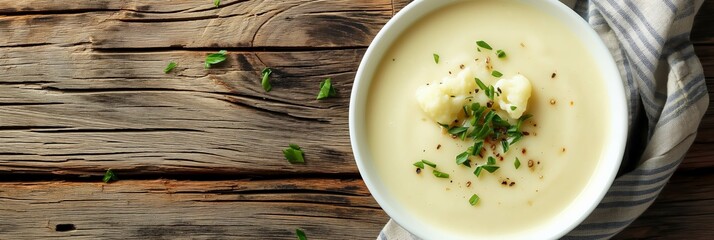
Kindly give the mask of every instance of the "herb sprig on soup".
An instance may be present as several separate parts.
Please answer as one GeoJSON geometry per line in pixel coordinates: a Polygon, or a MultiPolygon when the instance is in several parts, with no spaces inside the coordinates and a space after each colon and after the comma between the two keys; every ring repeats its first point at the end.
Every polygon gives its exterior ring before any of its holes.
{"type": "Polygon", "coordinates": [[[585,187],[598,164],[605,141],[608,113],[607,106],[591,96],[607,96],[607,87],[597,69],[587,66],[596,66],[585,45],[560,22],[551,16],[520,1],[505,0],[493,1],[457,1],[432,13],[409,27],[390,46],[374,75],[368,93],[365,121],[368,147],[379,181],[401,208],[429,226],[469,235],[498,238],[518,229],[537,228],[569,206],[585,187]]]}
{"type": "MultiPolygon", "coordinates": [[[[470,168],[475,167],[473,173],[477,179],[484,170],[490,173],[497,171],[501,167],[496,163],[504,161],[503,154],[507,153],[512,146],[530,133],[521,130],[525,121],[533,116],[528,114],[524,115],[531,93],[531,85],[529,80],[524,76],[520,74],[508,77],[493,69],[492,58],[501,59],[506,57],[506,52],[500,49],[490,53],[494,49],[486,42],[481,40],[476,42],[479,59],[475,57],[474,62],[459,65],[458,73],[454,74],[450,71],[443,79],[427,83],[416,90],[416,98],[422,111],[440,126],[445,134],[449,135],[456,141],[460,140],[467,142],[470,146],[464,151],[455,156],[455,164],[470,168]],[[472,68],[480,68],[491,72],[490,76],[475,76],[472,68]],[[478,77],[486,77],[498,79],[494,85],[487,85],[478,77]],[[495,150],[496,146],[502,147],[500,153],[495,150]],[[481,48],[487,49],[481,52],[481,48]]],[[[416,173],[419,174],[428,160],[423,160],[412,165],[417,167],[416,173]]],[[[440,55],[433,54],[435,64],[439,63],[440,55]]],[[[516,182],[510,181],[506,185],[513,186],[516,182]]],[[[448,178],[448,175],[436,175],[441,178],[448,178]]],[[[475,205],[473,200],[469,199],[470,205],[475,205]]],[[[435,169],[436,164],[429,164],[435,169]]]]}

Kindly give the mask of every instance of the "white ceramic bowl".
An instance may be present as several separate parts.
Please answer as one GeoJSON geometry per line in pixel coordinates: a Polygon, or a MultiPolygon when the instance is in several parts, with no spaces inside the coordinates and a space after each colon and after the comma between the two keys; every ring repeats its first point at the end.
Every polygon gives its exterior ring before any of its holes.
{"type": "MultiPolygon", "coordinates": [[[[607,98],[603,98],[604,104],[609,104],[612,111],[609,118],[612,133],[605,148],[603,156],[596,168],[593,175],[580,195],[559,214],[550,219],[545,219],[542,227],[529,230],[516,230],[503,238],[520,239],[556,239],[565,235],[583,221],[595,208],[602,199],[611,185],[618,170],[624,151],[627,134],[627,113],[624,87],[617,67],[607,48],[593,29],[578,15],[569,8],[557,0],[516,0],[532,6],[561,20],[567,26],[567,30],[574,32],[589,49],[598,64],[600,70],[609,90],[607,98]]],[[[460,0],[415,0],[391,19],[377,35],[366,52],[357,72],[351,95],[349,114],[349,127],[352,147],[359,171],[371,193],[382,208],[398,223],[413,234],[424,239],[479,239],[483,236],[466,236],[434,227],[426,227],[422,220],[402,208],[398,207],[400,203],[389,195],[390,190],[381,183],[367,142],[365,114],[371,81],[385,52],[400,35],[413,24],[428,14],[460,0]]]]}

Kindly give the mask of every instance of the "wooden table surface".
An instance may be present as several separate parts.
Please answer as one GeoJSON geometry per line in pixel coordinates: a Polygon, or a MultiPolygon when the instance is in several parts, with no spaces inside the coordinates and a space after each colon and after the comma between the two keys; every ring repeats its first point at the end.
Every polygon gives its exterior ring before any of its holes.
{"type": "MultiPolygon", "coordinates": [[[[0,239],[106,239],[119,238],[164,239],[188,238],[211,239],[295,239],[294,229],[303,228],[310,239],[374,239],[388,218],[369,194],[355,166],[348,137],[348,104],[353,78],[364,51],[377,32],[408,0],[355,0],[225,1],[216,9],[210,0],[141,1],[121,0],[63,1],[44,0],[26,1],[0,0],[0,239]],[[289,143],[297,143],[307,152],[305,165],[290,165],[280,153],[289,143]],[[314,100],[321,81],[330,76],[340,96],[322,101],[314,100]],[[228,49],[228,61],[209,70],[202,67],[206,54],[228,49]],[[259,82],[260,70],[267,66],[274,68],[272,92],[264,92],[259,82]],[[100,178],[106,169],[113,168],[121,180],[107,185],[100,178]],[[169,75],[162,72],[169,60],[180,65],[169,75]]],[[[692,149],[654,205],[617,238],[704,239],[714,234],[714,103],[710,105],[692,149]]],[[[714,86],[714,2],[707,0],[697,18],[692,40],[705,68],[710,95],[714,86]]]]}

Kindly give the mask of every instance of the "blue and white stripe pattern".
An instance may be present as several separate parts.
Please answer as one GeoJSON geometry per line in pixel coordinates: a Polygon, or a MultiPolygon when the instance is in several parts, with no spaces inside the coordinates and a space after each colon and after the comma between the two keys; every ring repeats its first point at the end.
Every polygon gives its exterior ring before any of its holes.
{"type": "MultiPolygon", "coordinates": [[[[709,99],[702,67],[690,41],[690,34],[695,16],[704,0],[560,0],[570,6],[592,26],[608,46],[618,65],[627,91],[628,104],[630,115],[630,138],[628,150],[617,178],[603,200],[589,217],[580,225],[563,239],[606,239],[612,237],[629,225],[651,205],[681,162],[695,138],[698,126],[708,106],[709,99]],[[639,152],[643,154],[636,156],[632,155],[639,152]],[[645,149],[635,149],[639,145],[645,149]],[[642,139],[647,139],[645,143],[641,143],[642,139]]],[[[417,239],[391,220],[379,235],[378,240],[417,239]]]]}

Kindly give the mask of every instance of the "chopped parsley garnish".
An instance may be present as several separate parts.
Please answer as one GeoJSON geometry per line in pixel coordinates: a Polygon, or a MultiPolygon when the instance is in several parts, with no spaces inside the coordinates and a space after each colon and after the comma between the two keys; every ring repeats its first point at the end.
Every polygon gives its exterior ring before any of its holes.
{"type": "Polygon", "coordinates": [[[164,70],[164,73],[168,73],[172,71],[173,69],[177,67],[178,64],[172,61],[171,62],[170,61],[164,70]]]}
{"type": "Polygon", "coordinates": [[[470,198],[469,201],[470,205],[474,206],[475,205],[479,202],[480,198],[477,194],[473,194],[470,198]]]}
{"type": "Polygon", "coordinates": [[[492,173],[499,169],[501,167],[494,165],[485,165],[480,167],[484,168],[482,169],[488,171],[490,173],[492,173]]]}
{"type": "Polygon", "coordinates": [[[456,160],[456,164],[458,165],[465,164],[468,160],[469,162],[469,152],[464,152],[458,155],[457,154],[456,160]]]}
{"type": "Polygon", "coordinates": [[[477,41],[477,45],[482,48],[490,50],[492,50],[492,48],[489,44],[484,41],[477,41]]]}
{"type": "Polygon", "coordinates": [[[494,96],[496,92],[493,86],[492,85],[490,86],[486,89],[486,94],[489,99],[493,100],[495,96],[494,96]]]}
{"type": "Polygon", "coordinates": [[[435,170],[432,171],[432,172],[434,176],[438,177],[439,178],[449,178],[449,174],[445,173],[435,170]]]}
{"type": "Polygon", "coordinates": [[[479,88],[484,91],[487,97],[492,100],[494,99],[494,95],[497,94],[497,93],[494,87],[491,85],[488,86],[482,82],[479,78],[474,78],[479,88]]]}
{"type": "Polygon", "coordinates": [[[478,166],[473,173],[476,177],[479,177],[482,170],[482,166],[478,166]]]}
{"type": "Polygon", "coordinates": [[[266,92],[270,92],[272,88],[272,85],[270,84],[269,77],[272,73],[272,69],[267,67],[262,70],[262,78],[261,83],[263,88],[266,92]]]}
{"type": "Polygon", "coordinates": [[[496,165],[496,159],[491,156],[489,156],[487,160],[487,164],[485,165],[478,166],[473,173],[477,177],[479,177],[482,171],[482,170],[486,170],[487,172],[492,173],[499,169],[500,167],[496,165]]]}
{"type": "Polygon", "coordinates": [[[304,153],[298,145],[294,144],[289,144],[289,148],[283,150],[284,157],[287,159],[289,163],[293,164],[300,163],[304,163],[304,153]]]}
{"type": "Polygon", "coordinates": [[[487,90],[487,86],[478,78],[475,78],[475,80],[480,89],[485,91],[487,90]]]}
{"type": "Polygon", "coordinates": [[[327,78],[327,79],[323,81],[320,85],[320,90],[318,94],[317,99],[318,100],[324,99],[328,97],[333,97],[337,95],[336,89],[335,89],[331,83],[331,78],[327,78]]]}
{"type": "Polygon", "coordinates": [[[491,156],[489,156],[487,160],[487,165],[495,165],[496,163],[496,159],[491,156]]]}
{"type": "Polygon", "coordinates": [[[474,146],[471,147],[471,155],[477,155],[482,151],[483,145],[484,144],[483,141],[475,141],[474,146]]]}
{"type": "Polygon", "coordinates": [[[103,178],[103,182],[108,183],[111,181],[115,181],[119,180],[115,173],[110,169],[108,169],[105,173],[105,174],[103,178]]]}
{"type": "Polygon", "coordinates": [[[450,127],[448,131],[449,134],[456,136],[463,140],[465,139],[467,133],[468,127],[450,127]]]}
{"type": "MultiPolygon", "coordinates": [[[[472,146],[455,156],[455,164],[470,167],[475,167],[473,174],[478,178],[484,171],[493,173],[500,169],[499,161],[503,162],[505,155],[515,143],[521,140],[525,136],[529,136],[528,132],[521,131],[521,125],[532,116],[527,114],[517,119],[511,120],[498,114],[502,112],[495,107],[495,98],[503,94],[502,89],[486,84],[475,76],[474,81],[478,87],[468,94],[477,94],[482,91],[489,101],[484,105],[476,101],[477,97],[470,95],[467,99],[471,102],[462,106],[463,114],[458,114],[457,119],[452,122],[443,123],[437,122],[454,140],[458,137],[465,141],[474,141],[472,146]],[[503,151],[500,155],[493,151],[494,156],[489,153],[496,148],[499,141],[503,151]],[[486,160],[483,165],[473,162],[477,159],[486,160]],[[484,151],[484,146],[488,141],[490,149],[484,151]]],[[[477,50],[481,53],[481,49],[494,50],[486,41],[477,41],[477,50]]],[[[500,79],[504,74],[496,70],[489,64],[486,68],[491,70],[490,76],[500,79]]],[[[417,175],[429,163],[424,160],[413,164],[417,169],[417,175]]],[[[450,178],[448,174],[439,171],[434,168],[432,172],[437,178],[450,178]]],[[[471,205],[476,205],[480,200],[479,195],[473,194],[469,200],[471,205]]],[[[494,54],[499,58],[507,58],[505,50],[497,49],[494,54]]],[[[521,163],[517,156],[513,164],[516,169],[520,169],[521,163]]],[[[506,105],[510,111],[515,111],[519,107],[512,105],[506,105]]],[[[433,53],[435,63],[439,64],[439,54],[433,53]]],[[[491,56],[487,58],[486,63],[490,64],[491,56]]],[[[516,182],[511,182],[509,186],[513,186],[516,182]]],[[[470,186],[470,180],[466,186],[470,186]]],[[[454,95],[449,95],[454,99],[454,95]]],[[[463,65],[459,66],[464,69],[463,65]]]]}
{"type": "Polygon", "coordinates": [[[307,240],[306,234],[300,229],[297,229],[295,230],[296,234],[298,240],[307,240]]]}
{"type": "Polygon", "coordinates": [[[462,133],[467,131],[469,129],[466,127],[453,127],[448,130],[448,133],[454,135],[458,135],[462,133]]]}
{"type": "Polygon", "coordinates": [[[221,2],[220,0],[214,0],[213,2],[215,7],[219,7],[221,2]]]}
{"type": "Polygon", "coordinates": [[[427,160],[422,159],[424,160],[420,161],[427,165],[431,166],[432,168],[436,168],[437,166],[436,164],[427,160]]]}
{"type": "Polygon", "coordinates": [[[222,50],[217,53],[210,54],[206,56],[205,61],[205,68],[209,68],[213,65],[220,63],[226,60],[226,56],[227,52],[226,50],[222,50]]]}

